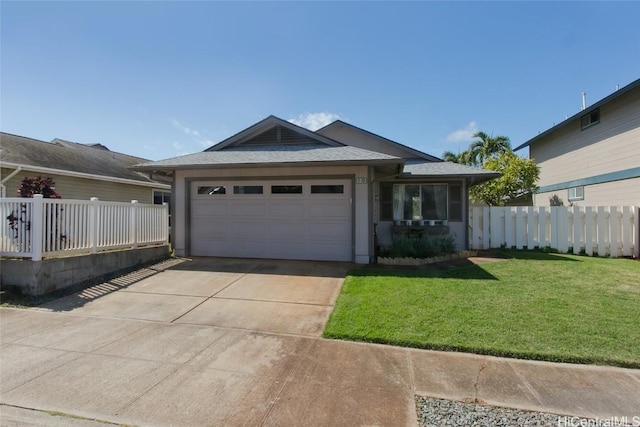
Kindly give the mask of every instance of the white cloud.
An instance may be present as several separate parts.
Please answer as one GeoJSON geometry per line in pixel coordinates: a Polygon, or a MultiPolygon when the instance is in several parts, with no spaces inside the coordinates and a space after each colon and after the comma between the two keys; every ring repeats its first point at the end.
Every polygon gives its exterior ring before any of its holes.
{"type": "Polygon", "coordinates": [[[317,113],[307,113],[299,115],[298,118],[290,119],[288,121],[299,126],[306,128],[312,131],[319,129],[341,118],[338,114],[326,112],[319,112],[317,113]]]}
{"type": "Polygon", "coordinates": [[[175,119],[171,119],[171,124],[176,128],[180,130],[187,135],[193,136],[200,137],[200,133],[197,131],[187,127],[182,124],[177,120],[175,119]]]}
{"type": "Polygon", "coordinates": [[[478,129],[476,121],[471,121],[465,128],[456,130],[447,135],[447,141],[452,142],[469,142],[473,139],[473,135],[478,131],[478,129]]]}
{"type": "MultiPolygon", "coordinates": [[[[191,137],[193,141],[197,143],[201,147],[207,148],[215,144],[214,142],[208,139],[198,131],[194,129],[188,127],[184,125],[179,121],[175,119],[170,119],[172,126],[182,132],[186,135],[191,137]]],[[[178,151],[183,149],[182,145],[178,143],[174,143],[173,146],[178,151]]]]}

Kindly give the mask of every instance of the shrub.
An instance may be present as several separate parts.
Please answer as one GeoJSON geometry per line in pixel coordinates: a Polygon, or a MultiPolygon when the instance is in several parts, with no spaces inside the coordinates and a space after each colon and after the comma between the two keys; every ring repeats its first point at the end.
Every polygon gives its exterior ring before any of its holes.
{"type": "Polygon", "coordinates": [[[391,245],[385,248],[381,252],[381,256],[396,257],[427,258],[450,254],[455,252],[455,242],[453,236],[428,237],[414,238],[403,235],[393,236],[391,245]]]}

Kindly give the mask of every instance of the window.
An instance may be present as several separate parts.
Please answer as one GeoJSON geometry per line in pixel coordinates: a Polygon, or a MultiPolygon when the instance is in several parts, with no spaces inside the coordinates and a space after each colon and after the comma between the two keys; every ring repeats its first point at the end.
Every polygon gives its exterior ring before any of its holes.
{"type": "Polygon", "coordinates": [[[271,193],[274,194],[302,194],[302,185],[272,185],[271,188],[271,193]]]}
{"type": "Polygon", "coordinates": [[[393,183],[389,182],[381,182],[380,185],[380,220],[387,221],[393,220],[393,183]]]}
{"type": "Polygon", "coordinates": [[[600,119],[599,108],[598,108],[586,114],[581,117],[581,129],[583,130],[589,127],[598,123],[599,123],[600,119]]]}
{"type": "Polygon", "coordinates": [[[250,185],[246,186],[234,186],[234,194],[263,194],[263,186],[259,185],[250,185]]]}
{"type": "Polygon", "coordinates": [[[197,194],[200,195],[221,195],[226,194],[226,188],[223,186],[213,185],[215,186],[198,186],[197,190],[197,194]]]}
{"type": "Polygon", "coordinates": [[[448,188],[447,184],[397,184],[393,186],[393,220],[448,220],[448,188]]]}
{"type": "Polygon", "coordinates": [[[153,204],[160,204],[160,205],[164,203],[170,204],[171,197],[171,193],[166,191],[157,190],[153,190],[153,204]]]}
{"type": "Polygon", "coordinates": [[[451,184],[448,186],[449,190],[449,210],[448,221],[463,221],[463,192],[461,184],[451,184]]]}
{"type": "Polygon", "coordinates": [[[344,194],[344,185],[311,185],[311,194],[344,194]]]}
{"type": "Polygon", "coordinates": [[[568,190],[568,199],[569,201],[573,201],[584,200],[584,186],[578,186],[580,187],[576,187],[570,188],[568,190]]]}

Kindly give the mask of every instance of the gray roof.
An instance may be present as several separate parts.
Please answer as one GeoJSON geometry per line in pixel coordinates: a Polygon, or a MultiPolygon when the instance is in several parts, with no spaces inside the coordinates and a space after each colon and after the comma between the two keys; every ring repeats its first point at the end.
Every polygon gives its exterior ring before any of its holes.
{"type": "Polygon", "coordinates": [[[476,183],[492,179],[500,176],[501,174],[497,172],[451,162],[439,161],[441,162],[429,162],[422,159],[410,159],[406,161],[403,170],[403,175],[408,174],[415,176],[428,176],[432,177],[436,176],[459,177],[470,178],[476,183]]]}
{"type": "Polygon", "coordinates": [[[401,163],[402,159],[388,155],[350,146],[328,146],[324,144],[280,144],[278,145],[244,146],[231,147],[217,151],[206,151],[168,159],[140,164],[135,168],[143,170],[178,169],[218,166],[243,165],[271,165],[320,162],[325,163],[401,163]]]}
{"type": "Polygon", "coordinates": [[[97,175],[112,178],[126,179],[148,183],[161,182],[152,180],[144,174],[131,170],[130,166],[149,161],[146,159],[114,152],[99,144],[86,145],[58,139],[48,142],[6,133],[0,133],[0,162],[28,166],[52,169],[97,175]]]}
{"type": "Polygon", "coordinates": [[[550,134],[574,121],[579,119],[583,116],[612,101],[620,96],[640,87],[640,79],[638,79],[624,87],[619,89],[613,93],[602,99],[585,109],[568,118],[560,123],[541,133],[518,146],[513,151],[517,151],[532,144],[542,138],[550,134]]]}
{"type": "Polygon", "coordinates": [[[434,161],[440,161],[441,159],[432,155],[423,152],[408,146],[389,139],[374,133],[345,122],[341,120],[335,120],[335,121],[315,131],[318,134],[322,134],[322,130],[328,129],[335,126],[345,126],[355,130],[359,132],[367,134],[384,142],[389,145],[398,147],[412,153],[411,155],[419,157],[427,160],[434,161]]]}

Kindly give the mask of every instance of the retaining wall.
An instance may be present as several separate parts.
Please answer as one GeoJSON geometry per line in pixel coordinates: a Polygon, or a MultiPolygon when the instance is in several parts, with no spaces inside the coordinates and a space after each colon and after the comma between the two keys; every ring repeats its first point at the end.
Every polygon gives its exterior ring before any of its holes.
{"type": "Polygon", "coordinates": [[[53,292],[69,287],[93,284],[100,280],[108,280],[119,275],[126,273],[144,265],[164,260],[170,257],[170,245],[163,245],[136,249],[130,249],[86,255],[45,259],[38,261],[19,259],[2,259],[0,267],[0,284],[2,288],[9,287],[19,288],[24,294],[37,296],[53,292]]]}

